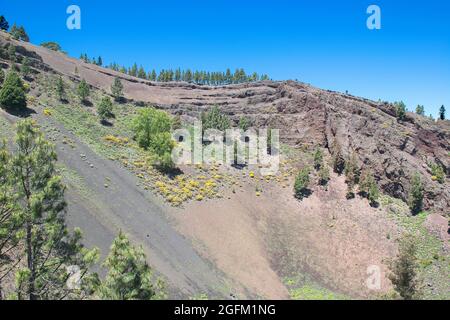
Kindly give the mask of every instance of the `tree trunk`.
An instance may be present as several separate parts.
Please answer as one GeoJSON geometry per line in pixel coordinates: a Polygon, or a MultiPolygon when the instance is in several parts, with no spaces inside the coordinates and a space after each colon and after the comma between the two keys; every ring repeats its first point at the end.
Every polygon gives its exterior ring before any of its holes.
{"type": "Polygon", "coordinates": [[[32,241],[32,233],[31,226],[29,222],[27,222],[27,227],[26,225],[27,233],[26,237],[27,245],[27,259],[28,269],[30,270],[30,274],[28,288],[28,295],[30,300],[36,300],[35,291],[35,273],[33,260],[32,241]]]}

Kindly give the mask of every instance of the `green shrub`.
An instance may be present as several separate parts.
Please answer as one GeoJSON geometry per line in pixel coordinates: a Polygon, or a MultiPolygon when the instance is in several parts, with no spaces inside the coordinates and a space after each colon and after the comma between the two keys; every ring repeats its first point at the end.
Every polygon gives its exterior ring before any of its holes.
{"type": "Polygon", "coordinates": [[[123,93],[123,86],[120,79],[117,77],[116,76],[113,83],[111,86],[111,91],[116,101],[122,97],[123,93]]]}
{"type": "Polygon", "coordinates": [[[323,165],[323,154],[319,147],[317,148],[314,153],[314,157],[313,155],[314,161],[314,167],[316,170],[320,170],[323,165]]]}
{"type": "Polygon", "coordinates": [[[305,167],[297,174],[294,185],[294,191],[296,198],[301,199],[307,194],[309,181],[309,176],[310,172],[309,168],[305,167]]]}
{"type": "Polygon", "coordinates": [[[410,209],[413,214],[417,214],[418,213],[422,210],[423,202],[423,188],[419,173],[416,173],[413,177],[412,179],[410,191],[408,204],[410,209]]]}
{"type": "Polygon", "coordinates": [[[158,110],[154,108],[146,108],[138,111],[138,115],[133,121],[133,129],[135,136],[135,138],[141,148],[147,149],[150,147],[152,139],[156,134],[160,133],[169,132],[171,128],[172,122],[170,116],[166,112],[158,110]]]}
{"type": "Polygon", "coordinates": [[[113,110],[113,105],[110,98],[106,96],[104,97],[103,97],[101,101],[97,107],[97,112],[99,117],[101,121],[106,121],[106,120],[111,118],[114,117],[113,110]]]}
{"type": "Polygon", "coordinates": [[[431,164],[432,176],[436,178],[433,180],[437,180],[440,184],[444,183],[445,179],[445,174],[444,170],[442,166],[438,164],[431,164]]]}
{"type": "Polygon", "coordinates": [[[238,127],[244,131],[244,132],[248,130],[249,129],[251,125],[250,120],[246,117],[242,117],[244,116],[240,117],[238,127]]]}
{"type": "Polygon", "coordinates": [[[399,102],[394,103],[396,114],[397,118],[401,120],[404,120],[406,115],[406,106],[403,101],[399,102]]]}
{"type": "Polygon", "coordinates": [[[65,97],[65,89],[63,80],[61,76],[57,79],[56,86],[56,92],[59,100],[62,101],[65,97]]]}
{"type": "Polygon", "coordinates": [[[22,62],[21,68],[21,72],[25,78],[26,77],[31,73],[30,61],[28,57],[25,57],[22,62]]]}
{"type": "Polygon", "coordinates": [[[172,126],[172,121],[170,117],[166,112],[154,109],[155,108],[146,108],[141,110],[140,109],[138,116],[133,121],[133,129],[136,141],[137,141],[140,147],[151,151],[154,159],[154,164],[160,169],[164,171],[168,171],[174,168],[174,164],[172,160],[172,151],[175,144],[171,137],[170,130],[172,126]]]}
{"type": "Polygon", "coordinates": [[[205,131],[208,129],[215,129],[217,130],[224,131],[227,129],[231,128],[230,120],[229,119],[225,114],[221,113],[218,107],[214,106],[211,110],[205,113],[202,113],[201,118],[202,121],[203,131],[205,131]]]}
{"type": "Polygon", "coordinates": [[[0,91],[0,107],[5,109],[16,110],[25,109],[27,105],[25,88],[23,82],[20,77],[16,72],[9,72],[0,91]]]}
{"type": "Polygon", "coordinates": [[[54,42],[44,42],[39,46],[41,46],[48,49],[55,51],[60,51],[62,50],[60,45],[58,43],[54,42]]]}
{"type": "Polygon", "coordinates": [[[379,190],[374,178],[373,174],[368,170],[365,170],[361,176],[359,184],[359,189],[363,196],[367,197],[371,205],[373,205],[377,204],[379,197],[379,190]]]}
{"type": "Polygon", "coordinates": [[[389,269],[390,267],[390,273],[388,277],[391,281],[397,293],[405,300],[417,299],[420,294],[420,281],[418,276],[419,266],[417,256],[417,250],[416,239],[409,235],[406,235],[401,238],[399,246],[399,252],[396,259],[390,262],[389,269]]]}
{"type": "Polygon", "coordinates": [[[90,94],[90,90],[89,86],[85,80],[83,78],[82,80],[79,84],[77,90],[77,94],[82,102],[86,101],[90,94]]]}
{"type": "Polygon", "coordinates": [[[326,185],[330,179],[330,172],[327,166],[326,166],[322,164],[322,165],[318,173],[319,175],[319,183],[322,185],[326,185]]]}

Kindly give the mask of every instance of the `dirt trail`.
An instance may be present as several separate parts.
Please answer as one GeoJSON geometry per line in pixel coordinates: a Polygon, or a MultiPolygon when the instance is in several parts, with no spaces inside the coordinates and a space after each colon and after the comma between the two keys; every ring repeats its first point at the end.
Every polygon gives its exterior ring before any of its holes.
{"type": "MultiPolygon", "coordinates": [[[[169,285],[176,297],[191,296],[201,293],[206,293],[211,297],[224,298],[227,294],[224,289],[222,276],[216,271],[212,265],[200,257],[188,241],[175,230],[165,218],[164,210],[157,201],[137,186],[137,179],[124,169],[112,161],[103,159],[96,154],[86,145],[52,119],[38,114],[32,115],[41,126],[48,126],[56,128],[61,134],[66,136],[76,143],[74,148],[57,141],[56,146],[58,161],[82,178],[83,186],[69,185],[66,193],[69,204],[67,218],[69,226],[77,226],[83,230],[86,245],[99,247],[103,254],[108,251],[114,237],[120,229],[129,234],[136,243],[142,244],[152,266],[170,280],[169,285]]],[[[2,113],[11,122],[15,122],[18,118],[2,113]]]]}

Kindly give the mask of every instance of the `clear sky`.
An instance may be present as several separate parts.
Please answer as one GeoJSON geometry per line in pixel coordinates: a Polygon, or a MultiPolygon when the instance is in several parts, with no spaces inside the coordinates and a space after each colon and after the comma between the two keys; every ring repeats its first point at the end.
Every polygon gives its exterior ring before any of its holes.
{"type": "Polygon", "coordinates": [[[427,114],[431,113],[436,117],[438,108],[444,103],[450,113],[450,0],[413,1],[409,0],[339,0],[334,1],[318,0],[143,0],[114,1],[100,0],[47,0],[34,1],[0,0],[0,11],[10,23],[17,22],[25,27],[33,43],[39,44],[44,41],[56,41],[72,56],[77,57],[84,51],[91,57],[101,55],[105,64],[114,61],[128,66],[136,61],[147,69],[178,68],[203,69],[213,71],[242,67],[248,72],[266,73],[275,80],[296,79],[322,88],[340,91],[377,100],[397,101],[402,99],[412,111],[417,104],[424,104],[427,114]],[[66,8],[74,3],[81,8],[81,30],[68,30],[66,26],[66,8]],[[381,7],[381,30],[368,30],[366,9],[371,3],[381,7]]]}

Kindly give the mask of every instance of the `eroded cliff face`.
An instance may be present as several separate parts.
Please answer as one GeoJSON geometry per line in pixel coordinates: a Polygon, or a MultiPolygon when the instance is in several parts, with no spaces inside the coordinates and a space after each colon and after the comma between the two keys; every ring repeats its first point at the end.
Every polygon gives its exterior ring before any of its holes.
{"type": "MultiPolygon", "coordinates": [[[[282,141],[293,146],[323,146],[330,150],[336,140],[341,147],[343,155],[348,158],[353,151],[357,156],[361,169],[370,168],[374,173],[378,184],[384,192],[407,201],[412,175],[420,172],[425,189],[425,208],[444,214],[450,214],[450,121],[435,121],[408,112],[405,120],[399,121],[395,116],[395,110],[392,104],[372,101],[344,94],[323,90],[301,83],[291,81],[279,82],[270,81],[215,87],[200,86],[186,83],[155,83],[131,77],[111,70],[88,64],[68,57],[63,54],[29,44],[12,40],[4,33],[0,33],[0,45],[5,48],[13,43],[17,48],[17,55],[28,55],[36,72],[63,74],[74,82],[84,79],[92,86],[109,93],[111,84],[116,76],[122,79],[125,97],[139,105],[143,102],[165,109],[173,114],[178,114],[187,120],[191,120],[202,112],[216,105],[236,123],[242,115],[249,118],[255,127],[268,127],[280,130],[282,141]],[[442,165],[446,173],[445,183],[433,181],[429,163],[442,165]]],[[[3,66],[8,65],[3,58],[3,66]]]]}

